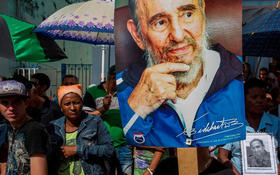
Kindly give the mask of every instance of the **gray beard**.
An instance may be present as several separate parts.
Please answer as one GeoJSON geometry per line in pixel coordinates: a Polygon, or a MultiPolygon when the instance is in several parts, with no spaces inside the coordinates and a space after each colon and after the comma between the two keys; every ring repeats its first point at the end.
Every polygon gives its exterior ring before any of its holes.
{"type": "MultiPolygon", "coordinates": [[[[209,45],[208,43],[209,39],[209,36],[206,30],[206,28],[204,28],[203,33],[202,46],[197,54],[191,64],[188,64],[190,67],[189,71],[185,72],[176,72],[170,73],[175,76],[178,89],[178,85],[184,86],[183,87],[193,83],[199,75],[200,72],[203,71],[204,64],[205,52],[209,45]]],[[[137,30],[141,38],[145,45],[146,50],[143,56],[147,63],[147,66],[150,67],[150,66],[162,63],[164,63],[158,60],[153,53],[151,48],[143,36],[140,25],[138,18],[137,18],[136,22],[137,30]]],[[[194,40],[193,43],[193,47],[198,47],[195,42],[194,40]]],[[[204,18],[205,20],[205,15],[203,10],[201,8],[204,18]]],[[[180,58],[177,59],[180,60],[180,58]]]]}
{"type": "MultiPolygon", "coordinates": [[[[182,85],[185,86],[191,84],[195,81],[199,74],[202,69],[203,65],[203,60],[205,49],[203,49],[207,47],[205,47],[201,49],[201,50],[191,63],[192,64],[188,64],[190,67],[189,71],[185,72],[176,72],[170,73],[175,76],[177,85],[178,88],[178,85],[182,85]]],[[[164,63],[159,61],[155,57],[149,46],[148,46],[146,42],[146,48],[147,48],[145,52],[144,57],[146,59],[148,66],[148,67],[154,65],[162,63],[164,63]]],[[[178,60],[180,60],[179,58],[178,60]]]]}

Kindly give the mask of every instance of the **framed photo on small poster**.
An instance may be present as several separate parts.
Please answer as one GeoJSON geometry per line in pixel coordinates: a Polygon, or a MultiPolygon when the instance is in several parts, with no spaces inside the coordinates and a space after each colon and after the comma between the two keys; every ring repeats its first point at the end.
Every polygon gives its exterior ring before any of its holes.
{"type": "Polygon", "coordinates": [[[274,141],[273,136],[267,133],[247,133],[246,138],[246,140],[241,141],[241,151],[243,174],[246,175],[277,175],[278,169],[277,171],[277,166],[276,159],[277,161],[275,150],[275,145],[274,141]]]}

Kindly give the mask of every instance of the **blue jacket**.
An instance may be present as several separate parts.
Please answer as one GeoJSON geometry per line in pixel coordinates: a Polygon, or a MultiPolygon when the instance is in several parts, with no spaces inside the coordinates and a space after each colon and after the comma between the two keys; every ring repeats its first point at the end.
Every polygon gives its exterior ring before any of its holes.
{"type": "Polygon", "coordinates": [[[2,145],[5,141],[7,132],[7,125],[4,123],[0,123],[0,149],[2,145]]]}
{"type": "MultiPolygon", "coordinates": [[[[80,125],[78,129],[78,134],[76,139],[77,153],[80,159],[81,164],[86,175],[100,175],[105,174],[104,158],[110,158],[113,153],[114,149],[113,142],[106,127],[100,117],[93,115],[82,113],[83,118],[80,125]]],[[[52,164],[49,169],[51,169],[56,173],[59,166],[59,162],[55,162],[57,161],[61,153],[60,146],[65,145],[65,116],[51,122],[48,128],[49,133],[51,137],[51,152],[49,158],[49,162],[52,164]]]]}
{"type": "Polygon", "coordinates": [[[196,114],[193,126],[191,137],[188,137],[177,113],[170,105],[166,104],[161,105],[159,108],[151,113],[144,119],[136,114],[134,112],[128,105],[127,100],[134,88],[137,84],[146,65],[133,65],[126,70],[117,75],[118,95],[123,126],[126,137],[131,144],[136,145],[158,146],[165,147],[187,147],[191,146],[195,147],[204,146],[219,145],[240,140],[245,138],[245,120],[244,97],[242,77],[242,63],[235,55],[229,52],[219,45],[217,45],[212,48],[220,53],[221,60],[221,64],[207,93],[196,114]]]}

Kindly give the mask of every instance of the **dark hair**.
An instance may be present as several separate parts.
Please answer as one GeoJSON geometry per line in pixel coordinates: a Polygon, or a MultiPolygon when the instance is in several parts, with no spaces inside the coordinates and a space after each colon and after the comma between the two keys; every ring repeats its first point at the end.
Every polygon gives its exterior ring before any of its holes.
{"type": "Polygon", "coordinates": [[[277,98],[280,94],[280,88],[278,87],[273,87],[275,88],[271,89],[270,93],[272,97],[272,99],[275,103],[277,98]]]}
{"type": "Polygon", "coordinates": [[[46,91],[50,86],[50,80],[48,76],[46,74],[42,73],[38,73],[34,74],[30,77],[36,79],[37,79],[40,86],[45,85],[47,86],[46,91]]]}
{"type": "Polygon", "coordinates": [[[243,64],[243,72],[245,68],[246,65],[248,68],[249,72],[248,72],[250,75],[251,71],[250,64],[246,62],[244,63],[243,64]]]}
{"type": "Polygon", "coordinates": [[[248,80],[244,85],[244,89],[245,95],[247,95],[249,90],[250,89],[256,87],[257,87],[261,88],[266,89],[266,85],[265,82],[259,79],[255,78],[252,78],[248,80]]]}
{"type": "Polygon", "coordinates": [[[173,175],[177,175],[179,174],[178,169],[178,161],[177,157],[168,157],[168,158],[161,160],[155,170],[155,171],[154,175],[168,175],[172,174],[173,175]]]}
{"type": "Polygon", "coordinates": [[[108,76],[112,75],[116,75],[116,67],[117,66],[113,65],[109,68],[108,72],[108,76]]]}
{"type": "Polygon", "coordinates": [[[128,6],[129,6],[131,16],[133,20],[137,23],[138,23],[137,14],[136,16],[137,11],[136,13],[137,0],[129,0],[128,6]]]}
{"type": "Polygon", "coordinates": [[[264,67],[263,66],[260,70],[260,71],[264,71],[268,72],[268,69],[264,67]]]}
{"type": "Polygon", "coordinates": [[[16,73],[14,73],[12,78],[6,79],[7,80],[14,80],[21,83],[25,85],[26,90],[29,91],[32,87],[32,83],[25,77],[20,74],[19,74],[15,72],[16,73]]]}
{"type": "Polygon", "coordinates": [[[69,74],[67,75],[65,75],[62,80],[62,82],[67,78],[75,78],[77,81],[78,83],[78,79],[75,75],[69,74]]]}
{"type": "Polygon", "coordinates": [[[254,139],[250,141],[250,146],[251,148],[251,144],[256,141],[260,142],[263,147],[264,145],[264,144],[262,140],[257,138],[254,138],[254,139]]]}
{"type": "Polygon", "coordinates": [[[0,80],[1,78],[3,82],[4,81],[8,79],[7,78],[2,76],[0,76],[0,80]]]}

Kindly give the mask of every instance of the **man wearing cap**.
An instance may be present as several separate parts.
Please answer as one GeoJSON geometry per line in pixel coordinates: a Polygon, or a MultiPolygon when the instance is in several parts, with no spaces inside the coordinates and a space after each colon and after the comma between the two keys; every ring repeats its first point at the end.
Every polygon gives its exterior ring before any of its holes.
{"type": "Polygon", "coordinates": [[[32,119],[26,112],[27,102],[27,98],[28,98],[25,86],[23,84],[13,80],[9,80],[0,82],[0,109],[1,113],[8,122],[6,139],[6,143],[3,145],[9,145],[5,151],[5,147],[0,148],[1,149],[1,153],[8,152],[7,157],[3,157],[3,154],[1,154],[1,164],[6,165],[5,172],[6,170],[6,175],[22,174],[41,175],[47,175],[47,159],[46,161],[47,145],[48,139],[47,134],[42,125],[32,119]]]}
{"type": "MultiPolygon", "coordinates": [[[[121,119],[118,100],[116,92],[116,70],[115,65],[109,68],[108,77],[108,81],[104,82],[97,86],[94,86],[88,89],[84,97],[84,105],[96,109],[91,113],[101,116],[104,122],[107,127],[112,138],[114,142],[114,146],[116,151],[116,158],[118,159],[113,159],[112,166],[117,166],[118,170],[118,174],[127,173],[125,174],[132,175],[132,153],[131,146],[128,145],[122,129],[121,119]]],[[[112,172],[114,172],[114,168],[112,168],[112,172]]]]}

